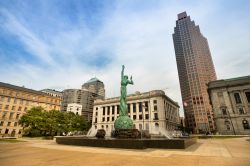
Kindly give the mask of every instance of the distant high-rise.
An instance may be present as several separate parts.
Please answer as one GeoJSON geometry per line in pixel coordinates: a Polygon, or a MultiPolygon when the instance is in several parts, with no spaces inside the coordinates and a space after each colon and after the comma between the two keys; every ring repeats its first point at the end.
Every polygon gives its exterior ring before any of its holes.
{"type": "Polygon", "coordinates": [[[69,106],[69,104],[78,104],[82,105],[82,110],[81,115],[84,116],[87,121],[91,121],[92,119],[93,108],[94,100],[97,99],[103,99],[105,98],[105,94],[104,83],[96,78],[93,78],[91,79],[82,85],[82,89],[65,89],[63,92],[61,108],[61,111],[66,112],[69,106]]]}
{"type": "Polygon", "coordinates": [[[92,78],[88,81],[82,85],[82,89],[87,89],[87,90],[100,96],[104,96],[102,97],[105,98],[105,94],[104,83],[95,77],[93,78],[92,78]]]}
{"type": "Polygon", "coordinates": [[[174,29],[173,39],[174,43],[176,58],[180,84],[183,103],[186,123],[187,127],[191,128],[193,132],[197,133],[209,131],[213,131],[215,129],[212,110],[209,100],[207,89],[207,83],[210,81],[216,80],[216,75],[207,40],[201,33],[198,25],[195,25],[195,21],[191,21],[190,16],[187,16],[186,12],[178,14],[178,19],[176,22],[176,26],[174,29]]]}

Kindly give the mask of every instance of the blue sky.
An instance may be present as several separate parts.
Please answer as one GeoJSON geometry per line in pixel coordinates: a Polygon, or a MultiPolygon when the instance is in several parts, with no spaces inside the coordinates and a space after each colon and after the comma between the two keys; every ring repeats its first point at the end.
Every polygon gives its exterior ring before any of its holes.
{"type": "Polygon", "coordinates": [[[133,76],[135,85],[128,88],[129,93],[137,91],[148,91],[154,89],[167,89],[166,94],[181,104],[181,98],[172,35],[178,13],[186,11],[200,27],[201,31],[208,40],[218,79],[249,75],[250,71],[250,19],[249,14],[250,2],[246,0],[212,0],[196,1],[174,0],[170,1],[140,0],[73,0],[69,1],[53,0],[18,0],[2,0],[0,6],[0,81],[35,89],[52,88],[60,90],[67,88],[80,88],[81,84],[96,76],[105,83],[106,92],[108,97],[118,96],[121,65],[126,64],[125,72],[133,76]]]}

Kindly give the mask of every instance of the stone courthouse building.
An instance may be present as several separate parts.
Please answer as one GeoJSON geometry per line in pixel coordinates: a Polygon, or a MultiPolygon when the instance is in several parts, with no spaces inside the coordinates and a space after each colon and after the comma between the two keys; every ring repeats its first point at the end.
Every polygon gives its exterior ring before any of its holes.
{"type": "MultiPolygon", "coordinates": [[[[172,130],[176,129],[180,125],[179,112],[179,105],[174,101],[165,95],[164,91],[158,90],[142,93],[137,92],[134,94],[127,96],[128,116],[133,120],[134,124],[134,128],[141,130],[147,130],[153,134],[158,134],[162,129],[172,130]]],[[[105,129],[107,134],[110,135],[111,131],[114,130],[114,123],[116,119],[119,115],[119,106],[120,102],[119,97],[114,97],[116,98],[111,98],[103,100],[95,100],[94,104],[92,124],[95,128],[100,129],[105,129]]]]}
{"type": "Polygon", "coordinates": [[[22,115],[26,113],[27,111],[28,110],[35,106],[39,106],[43,107],[46,111],[49,111],[53,109],[58,110],[60,110],[61,97],[54,97],[50,95],[43,92],[30,89],[13,85],[0,82],[0,137],[10,137],[8,136],[16,137],[20,137],[22,134],[22,127],[18,125],[18,121],[22,115]]]}
{"type": "Polygon", "coordinates": [[[246,77],[241,77],[229,79],[213,81],[208,83],[208,90],[214,114],[214,119],[216,124],[217,130],[220,134],[250,134],[250,76],[244,76],[246,77]]]}

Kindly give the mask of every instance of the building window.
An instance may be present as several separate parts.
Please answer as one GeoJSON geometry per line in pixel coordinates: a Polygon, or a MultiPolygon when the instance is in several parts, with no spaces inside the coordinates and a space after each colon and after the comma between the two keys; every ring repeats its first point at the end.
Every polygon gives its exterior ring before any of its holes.
{"type": "Polygon", "coordinates": [[[139,120],[142,120],[142,115],[139,115],[139,120]]]}
{"type": "Polygon", "coordinates": [[[133,120],[136,120],[136,115],[133,115],[133,120]]]}
{"type": "Polygon", "coordinates": [[[16,123],[15,121],[14,126],[17,126],[17,122],[16,123]]]}
{"type": "Polygon", "coordinates": [[[139,112],[142,112],[142,104],[143,103],[139,102],[139,112]]]}
{"type": "Polygon", "coordinates": [[[145,105],[145,110],[147,113],[148,109],[148,102],[145,102],[144,107],[145,105]]]}
{"type": "Polygon", "coordinates": [[[153,100],[153,103],[156,104],[157,104],[157,100],[153,100]]]}
{"type": "Polygon", "coordinates": [[[12,106],[12,110],[14,111],[15,110],[15,106],[12,106]]]}
{"type": "Polygon", "coordinates": [[[239,109],[239,114],[244,114],[244,110],[241,106],[239,109]]]}
{"type": "Polygon", "coordinates": [[[17,99],[15,97],[14,99],[14,104],[16,104],[17,103],[17,99]]]}
{"type": "Polygon", "coordinates": [[[96,110],[98,110],[98,107],[96,107],[96,110]]]}
{"type": "Polygon", "coordinates": [[[250,92],[245,92],[245,93],[248,103],[250,103],[250,92]]]}
{"type": "Polygon", "coordinates": [[[18,111],[21,111],[22,107],[20,107],[19,106],[18,111]]]}
{"type": "Polygon", "coordinates": [[[154,113],[154,120],[158,120],[158,113],[154,113]]]}
{"type": "Polygon", "coordinates": [[[105,107],[103,107],[103,115],[105,115],[105,107]]]}
{"type": "Polygon", "coordinates": [[[114,117],[112,117],[112,121],[114,121],[114,117]]]}
{"type": "Polygon", "coordinates": [[[128,112],[129,114],[130,112],[130,104],[127,104],[128,112]]]}
{"type": "Polygon", "coordinates": [[[133,112],[136,112],[136,103],[133,103],[133,112]]]}
{"type": "Polygon", "coordinates": [[[10,105],[5,105],[5,109],[8,110],[9,106],[10,105]]]}
{"type": "Polygon", "coordinates": [[[6,129],[5,132],[5,134],[8,134],[9,130],[10,129],[6,129]]]}
{"type": "Polygon", "coordinates": [[[105,121],[105,117],[103,117],[102,119],[103,123],[105,121]]]}
{"type": "Polygon", "coordinates": [[[225,120],[225,126],[227,130],[231,130],[230,123],[228,120],[225,120]]]}
{"type": "Polygon", "coordinates": [[[227,115],[227,113],[226,108],[222,108],[221,110],[223,115],[227,115]]]}
{"type": "Polygon", "coordinates": [[[8,122],[7,126],[10,126],[11,124],[11,122],[8,122]]]}
{"type": "Polygon", "coordinates": [[[158,130],[159,128],[159,124],[157,123],[155,123],[155,129],[158,130]]]}
{"type": "Polygon", "coordinates": [[[240,94],[238,93],[234,93],[234,96],[236,104],[240,104],[241,102],[240,94]]]}
{"type": "Polygon", "coordinates": [[[115,113],[115,106],[112,106],[112,115],[116,114],[115,113]]]}
{"type": "Polygon", "coordinates": [[[8,96],[7,102],[10,102],[11,100],[10,96],[9,98],[8,96]]]}
{"type": "Polygon", "coordinates": [[[145,119],[148,120],[149,118],[149,114],[145,114],[145,119]]]}
{"type": "Polygon", "coordinates": [[[120,108],[118,104],[117,106],[117,114],[119,114],[119,113],[120,108]]]}
{"type": "Polygon", "coordinates": [[[154,111],[157,111],[157,106],[155,104],[154,109],[154,111]]]}
{"type": "Polygon", "coordinates": [[[3,112],[2,117],[3,119],[6,118],[7,112],[3,112]]]}
{"type": "Polygon", "coordinates": [[[9,119],[12,119],[14,114],[12,111],[9,116],[9,119]]]}
{"type": "Polygon", "coordinates": [[[250,129],[250,127],[248,122],[245,118],[242,122],[244,130],[245,129],[250,129]]]}
{"type": "Polygon", "coordinates": [[[97,123],[97,118],[95,118],[95,123],[97,123]]]}
{"type": "Polygon", "coordinates": [[[20,115],[21,114],[17,114],[16,117],[16,119],[19,119],[20,115]]]}
{"type": "Polygon", "coordinates": [[[107,109],[107,115],[110,115],[110,106],[108,106],[107,109]]]}
{"type": "Polygon", "coordinates": [[[110,119],[108,116],[107,119],[108,123],[110,119]]]}
{"type": "Polygon", "coordinates": [[[5,121],[1,121],[0,124],[0,126],[3,126],[4,122],[5,121]]]}

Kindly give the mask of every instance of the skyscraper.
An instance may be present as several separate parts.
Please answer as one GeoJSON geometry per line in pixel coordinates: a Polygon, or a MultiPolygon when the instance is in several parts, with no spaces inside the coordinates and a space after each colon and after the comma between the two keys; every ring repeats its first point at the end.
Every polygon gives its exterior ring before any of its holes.
{"type": "Polygon", "coordinates": [[[82,110],[81,115],[84,116],[87,121],[91,121],[92,119],[93,108],[94,100],[97,99],[103,99],[105,98],[105,94],[104,83],[98,79],[97,78],[93,78],[91,79],[82,85],[82,89],[66,89],[63,91],[61,107],[61,111],[62,111],[66,112],[69,105],[70,104],[78,104],[82,105],[82,110]]]}
{"type": "Polygon", "coordinates": [[[207,40],[201,33],[198,25],[195,25],[195,22],[190,19],[190,16],[187,16],[186,12],[178,14],[178,19],[176,22],[176,26],[174,29],[173,39],[174,43],[176,58],[180,85],[183,103],[186,122],[187,127],[191,128],[195,133],[199,133],[203,132],[212,131],[215,129],[212,110],[209,100],[207,89],[207,83],[210,81],[216,80],[216,75],[207,40]]]}
{"type": "Polygon", "coordinates": [[[104,98],[105,98],[105,94],[104,83],[95,77],[93,78],[92,78],[88,81],[82,85],[82,89],[86,89],[91,92],[103,97],[104,98]]]}

